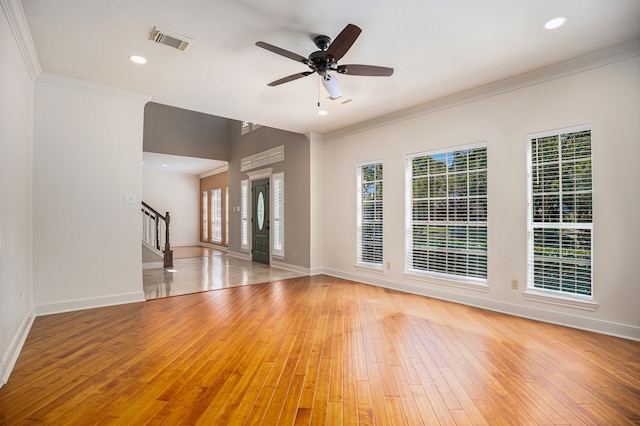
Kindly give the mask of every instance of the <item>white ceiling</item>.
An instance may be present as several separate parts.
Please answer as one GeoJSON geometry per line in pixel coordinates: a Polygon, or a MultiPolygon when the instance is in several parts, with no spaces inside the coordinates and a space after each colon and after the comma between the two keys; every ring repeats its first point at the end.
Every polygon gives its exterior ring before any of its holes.
{"type": "Polygon", "coordinates": [[[299,0],[61,0],[57,1],[23,0],[23,6],[43,71],[151,95],[154,102],[298,132],[329,132],[389,113],[574,58],[640,37],[640,0],[634,0],[299,0]],[[333,38],[350,22],[364,30],[351,49],[340,62],[386,66],[396,68],[392,77],[338,76],[343,96],[354,101],[346,104],[326,100],[326,94],[320,85],[321,102],[330,115],[317,116],[318,76],[314,75],[275,87],[268,87],[267,83],[282,77],[308,70],[305,66],[255,46],[259,39],[306,57],[316,49],[312,41],[314,35],[325,34],[333,38]],[[194,43],[184,52],[148,41],[154,26],[191,37],[194,43]],[[543,30],[544,21],[558,15],[568,16],[566,25],[553,31],[543,30]],[[135,65],[127,59],[132,53],[148,58],[147,65],[135,65]]]}

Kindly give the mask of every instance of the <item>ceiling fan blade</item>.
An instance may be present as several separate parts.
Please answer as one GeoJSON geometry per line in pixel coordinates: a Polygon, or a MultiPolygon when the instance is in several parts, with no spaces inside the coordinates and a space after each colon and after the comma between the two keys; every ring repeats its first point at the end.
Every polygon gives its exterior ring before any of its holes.
{"type": "Polygon", "coordinates": [[[337,79],[328,73],[322,76],[322,83],[332,99],[336,99],[342,97],[341,90],[337,79]]]}
{"type": "Polygon", "coordinates": [[[295,80],[309,75],[314,73],[316,71],[306,71],[308,72],[304,72],[291,75],[272,82],[267,84],[269,85],[267,86],[275,86],[295,80]]]}
{"type": "Polygon", "coordinates": [[[257,46],[277,54],[286,57],[295,61],[300,62],[304,64],[308,64],[309,60],[302,56],[297,54],[267,43],[265,42],[259,41],[255,43],[257,46]]]}
{"type": "Polygon", "coordinates": [[[325,54],[325,58],[332,57],[337,61],[341,59],[344,56],[354,43],[362,31],[359,27],[353,24],[348,24],[329,46],[325,54]]]}
{"type": "Polygon", "coordinates": [[[347,65],[341,65],[337,67],[336,71],[342,74],[348,75],[367,76],[391,76],[395,70],[392,68],[384,67],[368,65],[349,64],[347,65]]]}

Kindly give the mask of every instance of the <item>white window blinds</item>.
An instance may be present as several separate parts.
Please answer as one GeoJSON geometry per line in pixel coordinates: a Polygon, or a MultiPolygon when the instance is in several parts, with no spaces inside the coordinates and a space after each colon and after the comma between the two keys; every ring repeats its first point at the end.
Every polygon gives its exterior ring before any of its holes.
{"type": "Polygon", "coordinates": [[[407,156],[406,163],[406,271],[410,273],[442,275],[457,278],[461,277],[475,281],[486,282],[487,272],[487,151],[485,142],[457,148],[456,150],[435,151],[407,156]]]}
{"type": "Polygon", "coordinates": [[[222,195],[221,190],[222,189],[219,188],[211,190],[211,219],[213,231],[212,240],[214,242],[220,243],[222,240],[222,195]]]}
{"type": "Polygon", "coordinates": [[[203,190],[201,203],[202,207],[201,215],[202,223],[202,233],[201,237],[202,241],[209,241],[209,236],[208,219],[209,221],[208,212],[208,192],[203,190]]]}
{"type": "Polygon", "coordinates": [[[249,180],[242,180],[241,183],[241,251],[249,251],[249,231],[248,220],[249,216],[248,209],[249,184],[249,180]]]}
{"type": "Polygon", "coordinates": [[[591,141],[591,130],[589,126],[582,126],[558,131],[529,135],[528,142],[529,189],[528,194],[528,288],[546,290],[565,294],[592,297],[592,239],[593,223],[591,141]]]}
{"type": "Polygon", "coordinates": [[[272,175],[273,189],[272,193],[273,201],[273,216],[272,220],[273,224],[273,232],[272,255],[283,257],[284,255],[284,173],[277,173],[272,175]]]}
{"type": "Polygon", "coordinates": [[[228,244],[229,236],[228,223],[229,225],[229,190],[227,186],[225,189],[225,243],[228,244]]]}
{"type": "Polygon", "coordinates": [[[357,264],[370,267],[382,268],[383,261],[383,162],[373,162],[357,165],[357,240],[356,244],[357,250],[357,264]]]}

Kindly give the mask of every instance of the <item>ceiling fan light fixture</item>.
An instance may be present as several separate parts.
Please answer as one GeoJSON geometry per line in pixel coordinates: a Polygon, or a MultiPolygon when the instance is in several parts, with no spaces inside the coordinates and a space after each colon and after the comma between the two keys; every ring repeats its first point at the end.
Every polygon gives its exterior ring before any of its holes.
{"type": "Polygon", "coordinates": [[[332,100],[339,98],[342,96],[341,90],[337,79],[333,76],[327,73],[327,74],[321,76],[322,81],[323,85],[329,94],[332,100]]]}
{"type": "Polygon", "coordinates": [[[549,20],[544,24],[544,28],[548,30],[550,30],[555,29],[560,27],[566,23],[568,19],[566,16],[558,16],[549,20]]]}

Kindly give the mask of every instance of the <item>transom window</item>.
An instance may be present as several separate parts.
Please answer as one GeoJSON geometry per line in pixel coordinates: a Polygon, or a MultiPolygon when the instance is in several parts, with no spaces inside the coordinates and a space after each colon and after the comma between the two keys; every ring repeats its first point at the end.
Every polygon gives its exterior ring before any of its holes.
{"type": "Polygon", "coordinates": [[[410,273],[434,275],[473,281],[486,282],[487,272],[487,152],[485,142],[456,148],[452,150],[442,150],[410,155],[406,157],[406,231],[405,270],[410,273]]]}

